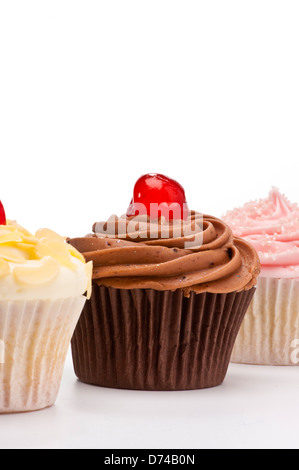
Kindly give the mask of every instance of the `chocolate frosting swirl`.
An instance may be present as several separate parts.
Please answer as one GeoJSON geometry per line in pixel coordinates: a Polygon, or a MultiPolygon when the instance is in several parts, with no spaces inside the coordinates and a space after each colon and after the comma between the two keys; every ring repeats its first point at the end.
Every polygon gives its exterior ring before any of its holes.
{"type": "Polygon", "coordinates": [[[217,218],[191,211],[187,221],[175,221],[170,225],[166,221],[152,222],[146,217],[133,218],[115,217],[104,223],[96,223],[93,227],[93,233],[85,237],[69,239],[68,242],[84,255],[86,261],[93,261],[93,281],[98,285],[123,289],[139,289],[172,290],[183,289],[185,296],[190,296],[190,292],[226,293],[251,289],[256,283],[256,279],[260,271],[260,263],[255,249],[243,239],[234,237],[229,226],[217,218]]]}

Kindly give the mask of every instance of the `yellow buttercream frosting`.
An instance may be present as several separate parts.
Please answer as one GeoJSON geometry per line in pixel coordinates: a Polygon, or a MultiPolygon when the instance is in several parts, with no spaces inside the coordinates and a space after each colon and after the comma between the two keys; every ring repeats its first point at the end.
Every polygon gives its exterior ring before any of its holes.
{"type": "MultiPolygon", "coordinates": [[[[87,297],[89,298],[91,294],[92,263],[87,263],[82,255],[73,247],[66,242],[66,238],[47,228],[39,229],[34,235],[14,221],[7,221],[7,225],[0,225],[0,283],[5,284],[5,278],[10,276],[16,284],[18,292],[23,292],[26,288],[42,286],[53,282],[63,274],[64,279],[71,279],[77,289],[82,289],[82,285],[85,275],[87,297]],[[76,277],[76,272],[80,272],[80,283],[76,277]],[[84,268],[84,277],[82,274],[82,268],[84,268]]],[[[6,291],[2,285],[4,294],[6,291]]]]}

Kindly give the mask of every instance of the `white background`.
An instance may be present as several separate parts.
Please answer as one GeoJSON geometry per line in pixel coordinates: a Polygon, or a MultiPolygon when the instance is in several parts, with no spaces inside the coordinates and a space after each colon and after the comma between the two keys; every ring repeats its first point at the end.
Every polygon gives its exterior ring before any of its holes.
{"type": "MultiPolygon", "coordinates": [[[[220,217],[224,211],[249,200],[266,196],[274,184],[292,200],[299,202],[299,2],[290,0],[105,0],[0,0],[0,198],[4,203],[8,218],[15,219],[32,231],[45,225],[67,236],[85,235],[94,221],[125,212],[131,198],[135,180],[143,173],[160,172],[179,180],[185,188],[190,208],[220,217]]],[[[226,384],[216,390],[168,395],[90,389],[76,382],[69,360],[62,386],[62,394],[55,408],[36,414],[0,417],[0,447],[32,446],[163,447],[295,446],[299,442],[298,369],[258,368],[231,365],[226,384]]]]}

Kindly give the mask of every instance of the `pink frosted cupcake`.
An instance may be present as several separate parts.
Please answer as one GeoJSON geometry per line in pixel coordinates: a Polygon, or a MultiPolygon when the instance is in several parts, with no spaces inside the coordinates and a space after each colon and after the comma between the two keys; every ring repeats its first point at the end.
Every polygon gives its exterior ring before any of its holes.
{"type": "Polygon", "coordinates": [[[261,263],[261,273],[257,283],[257,290],[245,317],[236,341],[231,358],[233,362],[254,364],[275,365],[299,365],[299,205],[290,202],[274,187],[270,192],[268,198],[250,202],[241,207],[228,212],[222,218],[232,229],[235,236],[243,238],[251,243],[258,253],[261,263]]]}

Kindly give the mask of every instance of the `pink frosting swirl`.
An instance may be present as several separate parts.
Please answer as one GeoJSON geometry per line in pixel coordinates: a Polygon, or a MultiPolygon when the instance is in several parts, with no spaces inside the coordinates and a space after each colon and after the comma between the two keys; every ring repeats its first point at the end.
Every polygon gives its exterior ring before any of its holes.
{"type": "Polygon", "coordinates": [[[250,242],[254,247],[258,253],[261,264],[261,276],[265,276],[275,278],[299,278],[299,208],[298,204],[289,202],[287,198],[279,192],[278,188],[272,188],[267,198],[249,202],[242,207],[227,212],[222,218],[232,229],[235,236],[243,238],[250,242]]]}

